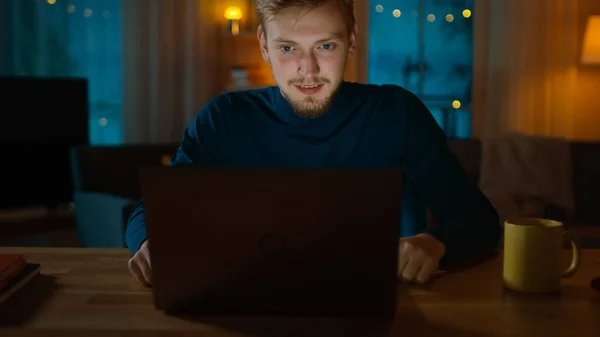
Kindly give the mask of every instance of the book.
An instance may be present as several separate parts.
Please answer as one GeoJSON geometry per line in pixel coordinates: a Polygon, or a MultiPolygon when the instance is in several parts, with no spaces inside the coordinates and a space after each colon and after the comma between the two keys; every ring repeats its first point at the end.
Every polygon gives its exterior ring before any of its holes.
{"type": "Polygon", "coordinates": [[[0,254],[0,282],[6,281],[13,277],[21,271],[26,263],[25,259],[23,254],[0,254]]]}
{"type": "Polygon", "coordinates": [[[20,273],[13,277],[5,281],[5,285],[0,291],[0,303],[5,301],[12,295],[33,279],[40,271],[40,264],[34,263],[26,263],[20,273]]]}

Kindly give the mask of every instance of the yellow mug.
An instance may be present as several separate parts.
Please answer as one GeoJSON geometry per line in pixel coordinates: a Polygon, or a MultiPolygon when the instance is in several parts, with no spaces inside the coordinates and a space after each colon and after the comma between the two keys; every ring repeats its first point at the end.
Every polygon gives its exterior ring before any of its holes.
{"type": "Polygon", "coordinates": [[[512,290],[533,293],[548,293],[559,292],[561,287],[561,279],[574,275],[580,264],[580,250],[576,237],[565,231],[563,223],[547,219],[533,218],[523,218],[505,221],[504,228],[503,275],[503,282],[505,287],[512,290]],[[568,237],[571,243],[572,253],[572,259],[570,265],[565,271],[562,266],[563,242],[563,237],[568,237]]]}

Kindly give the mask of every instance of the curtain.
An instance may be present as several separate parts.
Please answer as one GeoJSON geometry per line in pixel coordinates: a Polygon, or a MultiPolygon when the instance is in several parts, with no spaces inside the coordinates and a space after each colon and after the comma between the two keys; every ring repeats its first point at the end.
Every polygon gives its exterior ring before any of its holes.
{"type": "Polygon", "coordinates": [[[90,117],[90,142],[96,145],[134,143],[178,142],[184,129],[204,104],[220,92],[224,78],[220,74],[218,59],[218,23],[216,19],[215,2],[210,0],[179,0],[175,1],[157,0],[58,0],[54,1],[2,0],[0,9],[2,16],[0,40],[2,55],[0,59],[0,74],[36,76],[83,77],[89,79],[90,117]]]}
{"type": "Polygon", "coordinates": [[[206,0],[178,0],[174,1],[154,0],[127,0],[122,2],[124,25],[123,63],[124,89],[124,143],[154,143],[179,142],[185,128],[204,105],[220,91],[222,79],[219,75],[218,50],[219,25],[215,18],[214,1],[206,0]]]}
{"type": "Polygon", "coordinates": [[[493,137],[511,131],[532,135],[568,138],[572,135],[573,131],[578,58],[578,0],[501,0],[476,0],[476,10],[479,15],[475,18],[474,113],[475,136],[479,138],[493,137]]]}
{"type": "Polygon", "coordinates": [[[2,0],[0,7],[2,54],[0,74],[39,77],[83,77],[89,80],[89,119],[90,143],[95,144],[104,144],[119,143],[121,138],[121,107],[122,103],[121,76],[121,24],[119,0],[76,0],[62,1],[2,0]]]}

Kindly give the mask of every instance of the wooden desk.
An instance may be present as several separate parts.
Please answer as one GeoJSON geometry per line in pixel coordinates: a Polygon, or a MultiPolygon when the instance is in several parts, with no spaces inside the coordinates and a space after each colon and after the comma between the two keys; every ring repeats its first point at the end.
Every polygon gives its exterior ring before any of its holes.
{"type": "Polygon", "coordinates": [[[42,263],[42,271],[40,276],[0,306],[0,336],[159,336],[256,336],[260,337],[329,336],[439,336],[443,337],[456,336],[468,337],[477,336],[600,336],[600,294],[589,286],[590,280],[600,275],[600,250],[587,250],[583,252],[581,269],[574,277],[564,280],[564,293],[556,296],[524,296],[505,291],[501,285],[501,256],[466,270],[446,275],[427,285],[418,286],[399,285],[398,314],[392,326],[369,320],[320,319],[252,317],[206,317],[193,320],[168,316],[153,309],[151,290],[140,285],[130,276],[127,267],[128,251],[119,249],[38,248],[0,248],[0,253],[23,252],[31,262],[42,263]]]}

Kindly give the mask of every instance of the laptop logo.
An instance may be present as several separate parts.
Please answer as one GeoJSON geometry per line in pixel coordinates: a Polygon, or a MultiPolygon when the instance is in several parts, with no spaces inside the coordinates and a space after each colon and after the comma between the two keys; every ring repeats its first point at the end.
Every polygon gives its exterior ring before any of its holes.
{"type": "Polygon", "coordinates": [[[284,250],[284,244],[283,239],[279,236],[275,234],[266,234],[259,240],[258,247],[261,253],[271,256],[278,255],[282,254],[284,250]]]}

